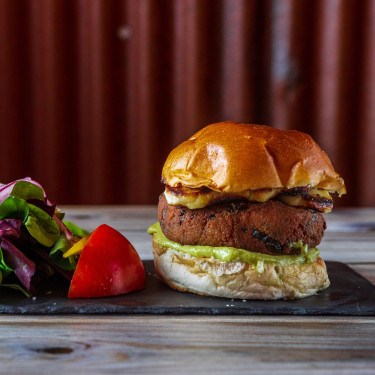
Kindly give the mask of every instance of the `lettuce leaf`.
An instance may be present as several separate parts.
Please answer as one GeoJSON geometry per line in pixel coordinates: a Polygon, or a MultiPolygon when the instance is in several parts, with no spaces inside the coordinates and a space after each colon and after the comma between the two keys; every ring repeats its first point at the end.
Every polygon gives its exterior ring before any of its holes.
{"type": "Polygon", "coordinates": [[[20,236],[21,229],[22,223],[20,220],[14,219],[2,219],[4,220],[0,220],[0,237],[2,238],[4,237],[8,239],[18,239],[20,236]]]}
{"type": "Polygon", "coordinates": [[[70,237],[67,236],[64,230],[60,227],[62,234],[51,250],[49,256],[53,260],[55,264],[64,270],[70,271],[75,269],[77,263],[74,255],[64,259],[63,254],[72,247],[73,236],[81,238],[91,233],[87,231],[68,221],[64,220],[61,223],[66,229],[70,233],[70,237]]]}
{"type": "Polygon", "coordinates": [[[74,236],[83,237],[90,234],[90,232],[86,230],[79,227],[75,224],[66,220],[63,220],[63,222],[70,231],[74,236]]]}
{"type": "Polygon", "coordinates": [[[52,247],[60,237],[60,232],[58,224],[44,211],[32,204],[28,204],[29,214],[24,224],[29,233],[41,244],[47,247],[52,247]]]}
{"type": "Polygon", "coordinates": [[[36,269],[35,263],[29,259],[15,246],[9,241],[5,238],[2,238],[0,245],[6,262],[12,269],[14,273],[27,290],[30,290],[30,286],[31,278],[34,274],[36,269]]]}
{"type": "Polygon", "coordinates": [[[29,213],[29,208],[27,202],[24,200],[16,197],[10,196],[1,203],[0,208],[0,219],[15,219],[25,221],[29,213]]]}
{"type": "Polygon", "coordinates": [[[59,227],[61,233],[63,233],[69,241],[73,241],[74,237],[73,239],[74,236],[65,224],[62,219],[61,219],[55,214],[53,217],[54,221],[55,220],[59,227]]]}
{"type": "Polygon", "coordinates": [[[10,195],[19,198],[26,200],[33,199],[41,200],[44,201],[44,192],[42,188],[28,181],[17,181],[13,187],[13,188],[10,195]]]}
{"type": "MultiPolygon", "coordinates": [[[[43,190],[43,198],[48,202],[49,202],[46,197],[45,191],[44,190],[39,183],[33,180],[29,177],[25,177],[27,178],[17,180],[12,182],[8,184],[0,184],[0,204],[7,198],[12,195],[12,192],[15,186],[18,182],[27,182],[36,186],[43,190]]],[[[16,191],[19,189],[17,187],[16,191]]]]}
{"type": "Polygon", "coordinates": [[[13,271],[13,269],[8,266],[5,262],[2,250],[0,247],[0,266],[1,276],[2,278],[0,281],[1,284],[1,280],[4,278],[5,278],[10,275],[13,271]]]}
{"type": "Polygon", "coordinates": [[[56,205],[54,205],[48,204],[43,201],[36,199],[28,199],[27,202],[28,204],[32,204],[37,207],[41,209],[47,213],[48,215],[52,217],[54,214],[56,209],[56,205]]]}
{"type": "Polygon", "coordinates": [[[71,248],[71,243],[66,237],[63,233],[53,247],[49,254],[50,258],[53,260],[56,265],[65,270],[69,271],[74,270],[76,266],[76,262],[73,256],[66,258],[63,257],[63,254],[71,248]]]}
{"type": "Polygon", "coordinates": [[[9,288],[20,291],[21,292],[28,298],[30,298],[30,294],[23,288],[19,285],[17,284],[13,284],[1,283],[0,286],[1,287],[9,288]]]}
{"type": "MultiPolygon", "coordinates": [[[[19,239],[20,235],[21,226],[22,222],[18,220],[12,219],[5,219],[0,221],[0,239],[19,239]]],[[[13,271],[13,269],[7,265],[5,261],[3,252],[0,246],[0,264],[1,278],[5,278],[10,275],[13,271]]],[[[1,279],[0,282],[1,284],[1,279]]]]}

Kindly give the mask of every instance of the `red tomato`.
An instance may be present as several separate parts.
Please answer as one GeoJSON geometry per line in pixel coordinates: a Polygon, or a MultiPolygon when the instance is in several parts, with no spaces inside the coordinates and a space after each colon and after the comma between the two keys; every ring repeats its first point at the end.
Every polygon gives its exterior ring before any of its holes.
{"type": "Polygon", "coordinates": [[[145,288],[146,284],[144,267],[139,255],[129,241],[119,232],[107,225],[103,224],[96,229],[91,235],[81,254],[72,279],[68,295],[69,298],[83,298],[100,297],[121,294],[145,288]]]}

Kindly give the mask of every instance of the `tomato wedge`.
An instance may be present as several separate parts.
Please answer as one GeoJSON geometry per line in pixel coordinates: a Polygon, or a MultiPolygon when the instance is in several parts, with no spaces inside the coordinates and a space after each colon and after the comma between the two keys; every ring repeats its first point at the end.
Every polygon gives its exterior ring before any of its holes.
{"type": "Polygon", "coordinates": [[[91,235],[83,249],[73,276],[69,290],[68,298],[84,298],[101,297],[126,293],[145,288],[146,284],[145,273],[142,261],[134,248],[131,244],[121,233],[107,225],[103,224],[98,227],[91,235]]]}

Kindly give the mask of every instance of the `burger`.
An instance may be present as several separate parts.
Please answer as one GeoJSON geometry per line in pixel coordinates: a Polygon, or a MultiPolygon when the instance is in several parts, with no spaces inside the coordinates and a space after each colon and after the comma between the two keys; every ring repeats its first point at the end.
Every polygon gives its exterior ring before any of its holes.
{"type": "Polygon", "coordinates": [[[335,171],[327,155],[309,135],[295,130],[279,130],[268,126],[222,122],[205,127],[181,144],[170,153],[163,167],[162,178],[165,190],[159,198],[158,211],[158,221],[147,230],[152,236],[155,269],[160,279],[173,289],[204,295],[245,299],[292,299],[310,296],[328,287],[330,283],[324,261],[320,258],[318,247],[326,228],[326,223],[322,214],[330,212],[333,206],[331,194],[336,193],[340,196],[346,193],[344,181],[335,171]]]}

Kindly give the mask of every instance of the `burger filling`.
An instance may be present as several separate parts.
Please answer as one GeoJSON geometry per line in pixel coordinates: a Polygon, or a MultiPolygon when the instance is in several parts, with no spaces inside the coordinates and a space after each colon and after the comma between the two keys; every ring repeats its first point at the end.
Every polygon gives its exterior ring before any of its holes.
{"type": "Polygon", "coordinates": [[[308,248],[315,248],[320,242],[323,236],[326,225],[324,218],[319,212],[302,208],[290,206],[278,200],[269,200],[263,203],[250,202],[246,199],[236,200],[228,202],[223,201],[198,209],[193,209],[183,206],[175,206],[168,203],[165,194],[161,194],[157,211],[161,230],[167,239],[183,246],[190,246],[229,247],[271,256],[300,255],[306,252],[308,248]]]}
{"type": "Polygon", "coordinates": [[[247,190],[242,192],[234,193],[224,193],[212,190],[205,187],[199,188],[171,187],[167,185],[164,193],[168,203],[176,206],[181,205],[191,209],[195,209],[202,208],[214,203],[236,200],[241,199],[245,199],[251,202],[266,202],[273,199],[278,200],[290,206],[296,207],[309,208],[319,212],[326,213],[330,212],[333,207],[333,201],[329,192],[323,189],[308,187],[298,187],[290,189],[275,188],[271,189],[247,190]]]}
{"type": "Polygon", "coordinates": [[[302,245],[302,241],[293,245],[302,249],[300,255],[293,256],[283,255],[275,256],[252,252],[231,247],[196,246],[186,245],[182,245],[176,242],[169,240],[162,232],[159,221],[148,228],[148,233],[153,235],[153,240],[157,242],[160,249],[164,250],[171,249],[178,251],[197,257],[214,258],[224,262],[231,262],[239,261],[255,265],[256,268],[259,273],[263,272],[265,264],[270,264],[283,266],[296,265],[300,265],[316,261],[319,255],[319,250],[316,248],[309,248],[305,245],[302,245]]]}

